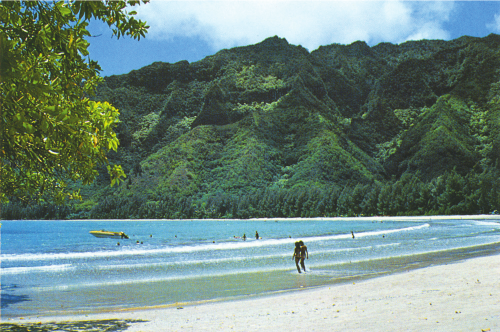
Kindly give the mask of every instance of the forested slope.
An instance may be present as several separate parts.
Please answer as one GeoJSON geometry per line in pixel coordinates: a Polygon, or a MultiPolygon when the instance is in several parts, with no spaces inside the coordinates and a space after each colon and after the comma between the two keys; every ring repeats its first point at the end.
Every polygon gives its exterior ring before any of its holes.
{"type": "Polygon", "coordinates": [[[105,170],[93,186],[82,188],[84,201],[57,207],[47,203],[24,205],[14,201],[3,209],[3,218],[231,218],[392,214],[391,215],[488,213],[499,206],[500,110],[500,36],[491,35],[484,38],[463,37],[452,41],[412,41],[397,45],[385,43],[370,47],[364,42],[324,46],[312,52],[277,37],[269,38],[258,44],[221,51],[198,62],[155,63],[125,75],[107,77],[97,93],[96,99],[108,101],[121,111],[121,122],[117,130],[121,145],[118,152],[110,156],[110,162],[123,165],[128,177],[123,185],[111,188],[105,170]]]}

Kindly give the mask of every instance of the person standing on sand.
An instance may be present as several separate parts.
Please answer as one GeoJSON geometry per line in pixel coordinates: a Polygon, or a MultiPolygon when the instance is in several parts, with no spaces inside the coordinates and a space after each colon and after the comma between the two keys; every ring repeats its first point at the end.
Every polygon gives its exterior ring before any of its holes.
{"type": "Polygon", "coordinates": [[[295,263],[299,274],[300,272],[301,274],[301,268],[300,270],[299,264],[301,257],[301,251],[300,244],[299,242],[295,242],[295,246],[294,253],[292,259],[295,259],[295,263]]]}
{"type": "Polygon", "coordinates": [[[304,241],[299,241],[301,257],[300,255],[300,264],[304,272],[306,272],[305,263],[304,261],[307,256],[307,260],[308,258],[308,253],[307,246],[302,242],[304,241]]]}

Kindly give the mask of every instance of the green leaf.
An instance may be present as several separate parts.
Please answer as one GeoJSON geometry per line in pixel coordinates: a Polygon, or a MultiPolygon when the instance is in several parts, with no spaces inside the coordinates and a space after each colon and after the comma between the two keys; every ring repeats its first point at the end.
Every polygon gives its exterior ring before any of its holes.
{"type": "Polygon", "coordinates": [[[71,14],[71,9],[70,9],[67,7],[62,7],[60,8],[59,9],[59,10],[62,16],[67,16],[71,14]]]}
{"type": "Polygon", "coordinates": [[[23,123],[23,126],[28,134],[30,134],[34,132],[34,129],[32,125],[28,123],[23,123]]]}

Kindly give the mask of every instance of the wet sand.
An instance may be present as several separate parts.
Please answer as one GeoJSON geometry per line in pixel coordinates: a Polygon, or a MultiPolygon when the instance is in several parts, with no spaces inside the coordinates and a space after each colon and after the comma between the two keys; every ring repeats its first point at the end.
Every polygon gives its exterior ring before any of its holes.
{"type": "Polygon", "coordinates": [[[276,295],[221,302],[192,305],[178,304],[170,307],[141,309],[95,314],[52,317],[30,317],[2,320],[3,324],[20,324],[41,329],[20,329],[11,331],[41,331],[51,323],[75,324],[84,320],[89,327],[103,320],[113,320],[128,332],[149,331],[289,331],[297,330],[318,331],[500,331],[500,255],[480,257],[449,264],[429,267],[352,283],[281,293],[276,295]]]}

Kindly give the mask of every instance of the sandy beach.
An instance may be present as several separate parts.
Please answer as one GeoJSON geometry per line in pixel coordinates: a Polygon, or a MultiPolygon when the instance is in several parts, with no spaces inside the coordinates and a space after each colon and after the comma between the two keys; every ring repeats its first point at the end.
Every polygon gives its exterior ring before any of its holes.
{"type": "Polygon", "coordinates": [[[57,317],[26,317],[22,319],[10,319],[1,323],[18,324],[36,324],[41,327],[50,322],[93,321],[103,320],[138,321],[124,324],[126,332],[149,331],[290,331],[298,330],[317,331],[500,331],[500,255],[492,255],[449,264],[424,268],[358,282],[283,293],[276,295],[223,302],[208,303],[197,305],[178,304],[174,307],[141,309],[90,315],[57,317]]]}

